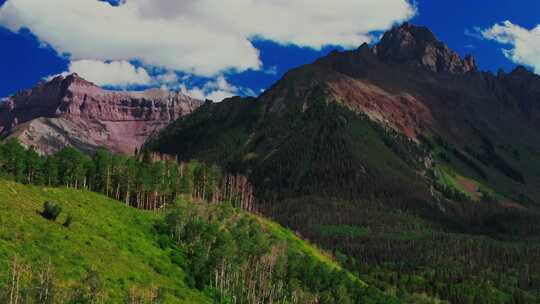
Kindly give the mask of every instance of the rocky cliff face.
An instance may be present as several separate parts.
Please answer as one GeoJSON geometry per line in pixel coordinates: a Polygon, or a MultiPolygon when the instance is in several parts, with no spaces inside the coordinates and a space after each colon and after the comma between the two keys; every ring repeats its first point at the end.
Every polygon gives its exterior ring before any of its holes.
{"type": "Polygon", "coordinates": [[[385,33],[379,44],[374,48],[374,52],[380,60],[387,63],[408,64],[423,66],[434,72],[465,73],[477,70],[476,62],[472,56],[467,56],[463,59],[456,53],[448,48],[448,46],[437,39],[433,33],[426,27],[419,27],[406,23],[399,27],[395,28],[385,33]]]}
{"type": "Polygon", "coordinates": [[[84,151],[92,151],[100,147],[105,147],[116,153],[132,153],[142,145],[147,138],[181,116],[189,114],[202,103],[182,94],[156,89],[139,92],[122,92],[105,90],[75,74],[65,77],[59,76],[30,90],[21,92],[5,100],[0,106],[0,133],[4,137],[17,138],[25,145],[32,146],[42,153],[52,153],[66,146],[73,146],[84,151]]]}

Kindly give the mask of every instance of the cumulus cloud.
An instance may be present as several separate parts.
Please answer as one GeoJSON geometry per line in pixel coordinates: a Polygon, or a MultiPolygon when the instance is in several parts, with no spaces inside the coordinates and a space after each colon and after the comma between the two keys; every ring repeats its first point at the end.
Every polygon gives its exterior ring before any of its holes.
{"type": "Polygon", "coordinates": [[[8,0],[0,9],[0,24],[14,31],[28,27],[41,41],[50,45],[62,54],[69,54],[71,60],[126,61],[137,60],[146,66],[159,67],[198,75],[211,76],[219,75],[228,70],[244,71],[250,69],[259,70],[262,66],[258,51],[249,40],[256,38],[270,39],[279,43],[317,48],[329,44],[350,47],[357,46],[364,42],[369,42],[374,38],[368,33],[389,28],[395,23],[410,19],[415,13],[415,7],[406,0],[232,0],[127,0],[115,8],[106,2],[94,0],[8,0]]]}
{"type": "Polygon", "coordinates": [[[179,80],[178,76],[175,72],[169,71],[169,72],[155,76],[155,81],[159,83],[160,84],[174,84],[179,82],[179,80]]]}
{"type": "Polygon", "coordinates": [[[540,24],[530,30],[514,24],[509,21],[505,21],[490,28],[481,31],[481,33],[484,38],[496,41],[500,43],[510,45],[510,48],[503,50],[504,55],[509,59],[516,63],[525,65],[533,68],[537,74],[540,74],[540,24]]]}
{"type": "MultiPolygon", "coordinates": [[[[197,99],[203,100],[207,99],[219,102],[226,98],[239,95],[255,96],[255,93],[251,89],[232,85],[227,80],[223,75],[208,79],[201,85],[197,86],[189,86],[192,75],[185,75],[179,78],[178,74],[172,71],[154,71],[151,76],[146,69],[142,67],[138,67],[127,61],[120,61],[106,62],[95,60],[79,60],[70,63],[68,71],[63,72],[59,75],[66,76],[73,73],[77,73],[81,77],[96,84],[95,85],[124,89],[134,86],[140,88],[159,87],[164,90],[175,91],[179,91],[187,95],[197,99]]],[[[50,75],[44,79],[50,80],[58,75],[50,75]]]]}
{"type": "Polygon", "coordinates": [[[250,89],[240,88],[229,83],[224,76],[220,75],[214,80],[206,82],[203,86],[199,87],[187,88],[185,84],[180,85],[180,91],[185,94],[194,98],[202,100],[208,99],[216,102],[220,102],[224,99],[238,95],[243,92],[246,95],[254,95],[250,89]]]}
{"type": "Polygon", "coordinates": [[[264,73],[270,75],[277,75],[278,71],[278,70],[277,66],[272,66],[263,70],[264,73]]]}
{"type": "Polygon", "coordinates": [[[238,91],[239,91],[237,87],[230,84],[223,76],[219,76],[216,80],[207,82],[202,88],[196,87],[191,89],[187,89],[183,86],[181,91],[188,95],[202,100],[207,99],[219,102],[226,98],[228,98],[237,95],[238,91]]]}
{"type": "Polygon", "coordinates": [[[69,67],[69,71],[63,74],[76,73],[85,79],[101,86],[124,87],[135,85],[149,85],[154,81],[143,67],[136,67],[128,61],[120,61],[106,62],[95,60],[78,60],[70,63],[69,67]]]}

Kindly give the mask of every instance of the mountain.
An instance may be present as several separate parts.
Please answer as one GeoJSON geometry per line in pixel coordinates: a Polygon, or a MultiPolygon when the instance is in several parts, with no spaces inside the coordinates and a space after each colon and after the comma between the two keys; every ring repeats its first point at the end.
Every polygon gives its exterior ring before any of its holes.
{"type": "MultiPolygon", "coordinates": [[[[150,142],[148,146],[154,150],[187,158],[202,155],[208,160],[226,164],[236,169],[250,171],[255,184],[297,194],[310,185],[324,181],[324,185],[313,190],[331,194],[330,187],[346,198],[357,198],[361,187],[352,187],[366,178],[373,182],[374,175],[399,181],[400,176],[408,180],[420,173],[434,170],[425,162],[442,161],[436,158],[441,155],[462,175],[490,185],[516,204],[520,199],[540,201],[540,188],[533,186],[540,182],[540,172],[529,164],[538,159],[540,136],[532,131],[539,125],[538,107],[539,103],[538,84],[540,77],[520,67],[508,74],[502,72],[497,75],[478,71],[474,59],[469,56],[463,59],[441,42],[426,28],[406,24],[388,31],[374,48],[364,45],[353,51],[333,52],[311,64],[290,71],[269,90],[256,99],[232,98],[220,104],[206,104],[191,116],[178,121],[150,142]],[[280,171],[268,172],[266,166],[280,166],[280,171]],[[438,151],[419,151],[428,146],[438,151]],[[313,175],[313,181],[305,180],[313,175]]],[[[416,178],[424,189],[429,189],[430,179],[416,178]]],[[[385,181],[386,193],[391,182],[385,181]]]]}
{"type": "MultiPolygon", "coordinates": [[[[314,170],[323,169],[326,163],[358,156],[348,168],[352,179],[370,175],[369,164],[357,165],[371,161],[375,163],[373,173],[390,164],[388,159],[380,162],[366,151],[351,156],[352,151],[360,151],[362,147],[349,146],[367,140],[370,134],[364,131],[354,134],[353,121],[358,121],[375,132],[384,133],[402,142],[395,146],[377,133],[374,137],[396,162],[393,166],[406,165],[399,175],[432,169],[424,166],[425,161],[437,155],[428,151],[411,153],[395,151],[395,149],[416,149],[430,141],[436,141],[446,147],[462,173],[499,189],[502,194],[514,198],[528,196],[531,200],[540,201],[540,190],[533,185],[540,183],[540,173],[529,164],[539,158],[540,136],[535,132],[528,132],[539,127],[538,107],[540,103],[538,88],[540,77],[521,67],[508,74],[502,72],[497,75],[479,71],[472,57],[461,58],[435,37],[429,29],[406,24],[386,32],[380,42],[372,48],[365,44],[353,51],[333,52],[311,64],[290,71],[269,90],[256,99],[232,98],[220,104],[206,104],[191,116],[178,121],[150,142],[148,146],[157,151],[188,157],[204,155],[208,160],[237,165],[242,164],[256,175],[261,166],[268,163],[279,164],[275,159],[281,152],[293,157],[285,147],[299,153],[299,159],[309,156],[296,150],[311,146],[321,149],[335,143],[338,154],[314,155],[308,160],[299,160],[286,164],[293,167],[306,164],[306,170],[314,174],[314,170]],[[329,109],[344,114],[340,117],[328,113],[329,109]],[[321,120],[311,130],[308,124],[321,120]],[[351,136],[350,141],[337,138],[351,136]]],[[[296,176],[290,184],[281,184],[280,189],[302,187],[302,176],[296,176]]],[[[364,145],[369,151],[377,151],[377,146],[364,145]]],[[[381,151],[374,156],[385,157],[381,151]]]]}
{"type": "Polygon", "coordinates": [[[9,138],[16,138],[27,146],[31,146],[43,153],[50,154],[66,146],[73,146],[83,151],[94,151],[99,147],[105,147],[117,153],[132,153],[142,145],[148,137],[183,115],[190,113],[202,103],[182,94],[155,89],[139,92],[129,92],[109,91],[101,88],[75,74],[67,76],[58,76],[48,82],[40,84],[34,88],[17,94],[4,100],[0,105],[0,135],[9,138]]]}
{"type": "MultiPolygon", "coordinates": [[[[353,269],[387,277],[390,282],[399,281],[391,276],[411,275],[410,280],[419,280],[448,289],[431,288],[428,292],[454,303],[469,303],[458,295],[475,291],[471,298],[489,297],[488,303],[506,303],[509,298],[519,302],[539,292],[540,286],[523,284],[516,276],[531,279],[532,268],[540,274],[538,235],[540,231],[540,133],[532,131],[539,127],[540,77],[521,67],[509,73],[500,72],[496,75],[479,70],[472,56],[460,57],[425,27],[404,24],[385,33],[379,43],[372,47],[365,44],[354,50],[333,52],[313,63],[292,70],[258,98],[232,98],[219,103],[207,102],[191,114],[176,121],[147,142],[145,149],[177,156],[179,160],[197,159],[219,164],[230,171],[247,175],[254,188],[260,211],[328,249],[337,250],[362,262],[362,266],[350,265],[353,269]]],[[[417,290],[414,284],[400,281],[409,290],[417,290]]]]}

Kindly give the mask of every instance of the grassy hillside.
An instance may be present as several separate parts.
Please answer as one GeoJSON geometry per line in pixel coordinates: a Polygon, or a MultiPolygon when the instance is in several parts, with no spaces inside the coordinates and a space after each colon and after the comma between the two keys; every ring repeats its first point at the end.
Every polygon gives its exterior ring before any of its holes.
{"type": "Polygon", "coordinates": [[[288,303],[355,303],[359,301],[369,303],[414,303],[420,299],[425,303],[439,303],[432,299],[419,295],[395,295],[370,287],[357,276],[342,269],[330,254],[320,250],[299,238],[291,231],[265,218],[237,210],[225,204],[195,204],[181,201],[171,212],[156,213],[138,210],[95,193],[64,188],[50,188],[20,184],[0,179],[0,284],[0,300],[7,302],[16,293],[19,303],[226,303],[234,297],[248,303],[278,293],[288,303]],[[42,214],[44,201],[53,202],[63,209],[55,221],[45,219],[42,214]],[[45,291],[49,294],[47,300],[37,300],[45,291]],[[72,219],[70,225],[64,225],[68,218],[72,219]],[[220,283],[227,281],[226,288],[220,283]]]}
{"type": "Polygon", "coordinates": [[[188,287],[184,282],[185,272],[173,264],[167,251],[159,247],[153,226],[159,215],[149,213],[126,207],[120,203],[94,193],[60,188],[46,188],[31,186],[0,180],[0,270],[0,282],[7,283],[9,273],[5,270],[10,269],[14,255],[36,273],[51,260],[58,286],[63,290],[76,289],[80,282],[89,279],[89,274],[96,274],[106,299],[110,302],[119,303],[127,297],[130,289],[149,290],[157,287],[167,289],[167,303],[211,303],[210,299],[197,290],[188,287]],[[54,222],[45,219],[39,214],[45,201],[55,202],[63,208],[60,217],[54,222]],[[62,225],[68,214],[74,219],[69,228],[62,225]]]}

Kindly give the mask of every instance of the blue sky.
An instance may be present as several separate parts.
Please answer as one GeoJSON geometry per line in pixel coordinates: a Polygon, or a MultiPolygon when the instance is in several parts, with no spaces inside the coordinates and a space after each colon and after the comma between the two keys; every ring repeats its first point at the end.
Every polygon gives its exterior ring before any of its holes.
{"type": "MultiPolygon", "coordinates": [[[[163,34],[134,36],[122,46],[122,30],[131,35],[130,28],[114,30],[115,37],[101,30],[89,37],[107,36],[102,44],[94,42],[85,46],[85,41],[76,39],[88,34],[89,25],[70,26],[79,19],[59,20],[71,12],[77,13],[77,7],[70,8],[67,1],[86,3],[98,0],[8,0],[0,0],[0,84],[0,97],[31,87],[45,77],[69,71],[81,71],[94,81],[99,78],[103,86],[121,89],[141,89],[146,87],[161,86],[185,91],[195,96],[217,99],[235,94],[246,95],[258,94],[276,81],[289,69],[310,62],[334,49],[352,48],[364,41],[375,43],[379,33],[394,24],[409,20],[414,24],[429,26],[437,36],[460,54],[474,54],[482,70],[513,69],[517,63],[523,64],[536,71],[540,71],[540,26],[540,1],[531,0],[513,1],[502,0],[476,1],[455,0],[451,1],[419,0],[413,5],[405,0],[379,0],[385,5],[371,8],[361,0],[337,0],[331,9],[320,3],[321,9],[305,12],[291,0],[291,7],[283,8],[269,5],[263,8],[269,13],[261,12],[261,7],[239,8],[231,7],[246,24],[237,24],[225,29],[231,21],[217,11],[204,11],[205,7],[171,7],[163,0],[155,0],[156,5],[149,10],[144,0],[133,0],[126,8],[144,8],[148,14],[139,18],[163,34]],[[175,8],[183,12],[191,9],[198,20],[205,20],[199,32],[189,29],[178,31],[172,27],[184,26],[173,13],[175,8]],[[58,22],[40,5],[57,3],[57,8],[66,3],[66,11],[59,10],[58,22]],[[293,15],[280,19],[281,10],[299,10],[293,15]],[[42,13],[53,22],[35,21],[42,13]],[[312,16],[324,16],[320,23],[312,16]],[[275,22],[266,16],[275,13],[275,22]],[[292,23],[282,28],[279,23],[292,23]],[[151,43],[138,43],[137,38],[151,43]],[[158,24],[157,20],[165,20],[166,24],[158,24]],[[335,27],[335,19],[341,22],[335,27]]],[[[118,13],[125,8],[121,7],[83,7],[87,11],[106,9],[114,18],[118,18],[117,28],[137,17],[128,12],[118,13]]],[[[214,0],[204,0],[210,6],[214,0]]]]}

